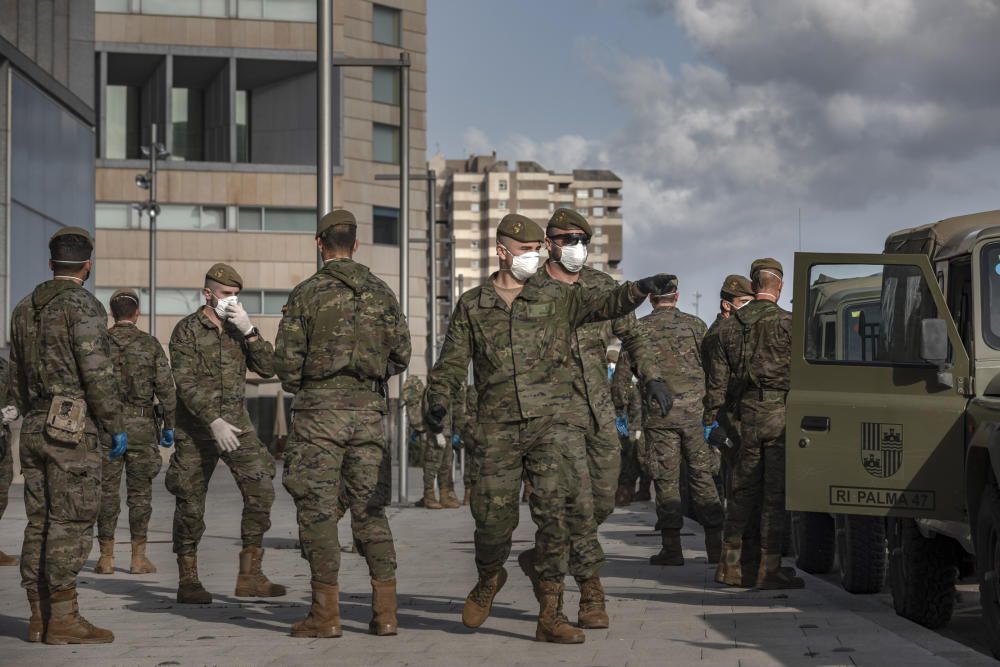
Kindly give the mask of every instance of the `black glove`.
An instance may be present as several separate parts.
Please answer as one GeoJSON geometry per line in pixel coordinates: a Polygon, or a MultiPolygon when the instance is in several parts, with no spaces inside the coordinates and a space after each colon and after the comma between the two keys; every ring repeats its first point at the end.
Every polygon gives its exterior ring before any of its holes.
{"type": "Polygon", "coordinates": [[[431,432],[435,434],[439,434],[443,431],[444,423],[444,419],[447,414],[447,409],[443,406],[438,404],[430,407],[428,413],[425,417],[425,421],[431,432]]]}
{"type": "Polygon", "coordinates": [[[715,425],[710,431],[707,440],[708,444],[718,449],[724,449],[732,448],[733,444],[724,428],[720,425],[715,425]]]}
{"type": "Polygon", "coordinates": [[[666,417],[671,409],[673,404],[673,399],[664,381],[660,379],[653,379],[646,383],[646,395],[650,403],[655,403],[659,405],[661,417],[666,417]]]}
{"type": "Polygon", "coordinates": [[[676,281],[677,277],[672,274],[661,273],[653,276],[642,278],[634,284],[642,295],[657,294],[664,291],[676,281]]]}
{"type": "Polygon", "coordinates": [[[5,459],[8,453],[9,448],[7,435],[3,433],[0,433],[0,460],[5,459]]]}

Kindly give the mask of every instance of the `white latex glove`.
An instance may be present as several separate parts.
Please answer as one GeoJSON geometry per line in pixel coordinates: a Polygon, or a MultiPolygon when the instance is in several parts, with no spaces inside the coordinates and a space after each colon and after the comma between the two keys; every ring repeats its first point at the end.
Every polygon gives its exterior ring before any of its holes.
{"type": "Polygon", "coordinates": [[[2,424],[7,425],[18,419],[20,415],[15,405],[11,405],[0,408],[0,415],[2,415],[2,424]]]}
{"type": "Polygon", "coordinates": [[[230,424],[220,417],[215,420],[209,425],[218,450],[223,453],[235,451],[239,448],[240,444],[237,436],[243,431],[230,424]]]}
{"type": "Polygon", "coordinates": [[[253,328],[253,326],[242,304],[236,303],[226,307],[227,320],[240,330],[245,335],[249,334],[253,328]]]}
{"type": "Polygon", "coordinates": [[[632,432],[632,439],[637,441],[640,437],[641,439],[642,432],[641,430],[636,430],[632,432]]]}

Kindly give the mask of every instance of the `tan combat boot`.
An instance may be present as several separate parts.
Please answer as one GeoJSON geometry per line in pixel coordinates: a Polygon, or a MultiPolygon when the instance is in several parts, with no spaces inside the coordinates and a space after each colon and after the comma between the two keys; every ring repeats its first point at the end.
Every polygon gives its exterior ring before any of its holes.
{"type": "Polygon", "coordinates": [[[147,541],[144,537],[131,540],[132,556],[131,554],[130,574],[147,574],[158,572],[155,566],[145,555],[147,541]]]}
{"type": "Polygon", "coordinates": [[[763,551],[757,581],[757,588],[764,590],[799,589],[804,588],[805,583],[802,578],[795,576],[795,569],[781,566],[781,554],[770,554],[763,551]]]}
{"type": "Polygon", "coordinates": [[[395,578],[385,581],[371,580],[372,588],[372,609],[373,615],[369,625],[369,632],[378,636],[394,636],[398,633],[397,611],[396,580],[395,578]]]}
{"type": "Polygon", "coordinates": [[[660,552],[650,557],[649,561],[651,565],[672,566],[682,566],[684,562],[679,530],[661,530],[662,542],[662,547],[660,552]]]}
{"type": "Polygon", "coordinates": [[[717,528],[705,531],[705,541],[707,560],[708,564],[716,564],[720,562],[722,547],[722,528],[717,528]]]}
{"type": "Polygon", "coordinates": [[[719,562],[714,579],[718,583],[736,587],[743,586],[743,576],[741,562],[741,541],[725,541],[723,544],[719,562]]]}
{"type": "Polygon", "coordinates": [[[441,508],[452,509],[457,508],[461,506],[461,504],[454,492],[452,488],[441,489],[440,500],[441,508]]]}
{"type": "Polygon", "coordinates": [[[113,540],[99,540],[100,552],[100,556],[98,561],[94,566],[93,571],[98,574],[113,574],[114,570],[113,559],[113,552],[115,541],[113,540]]]}
{"type": "Polygon", "coordinates": [[[50,617],[49,599],[37,591],[27,591],[27,596],[31,613],[29,620],[27,642],[42,642],[44,638],[45,628],[50,617]]]}
{"type": "Polygon", "coordinates": [[[433,510],[442,509],[442,506],[435,497],[435,493],[433,489],[425,489],[423,499],[423,504],[424,508],[433,510]]]}
{"type": "Polygon", "coordinates": [[[111,631],[94,626],[79,614],[76,587],[66,590],[52,593],[50,599],[51,615],[45,634],[45,643],[54,645],[77,644],[100,644],[113,642],[114,636],[111,631]]]}
{"type": "Polygon", "coordinates": [[[239,572],[234,595],[238,597],[278,597],[286,594],[286,588],[282,585],[272,583],[263,573],[261,567],[264,550],[259,547],[244,547],[239,554],[239,572]]]}
{"type": "Polygon", "coordinates": [[[580,595],[578,619],[579,628],[590,629],[601,629],[609,627],[609,618],[606,611],[604,590],[599,576],[595,575],[578,583],[580,590],[580,595]]]}
{"type": "Polygon", "coordinates": [[[470,628],[477,628],[482,625],[489,616],[494,598],[506,582],[507,578],[507,571],[502,567],[494,574],[486,577],[480,575],[479,580],[467,597],[463,608],[462,617],[463,624],[470,628]]]}
{"type": "Polygon", "coordinates": [[[463,506],[468,506],[471,501],[471,488],[464,488],[464,493],[462,503],[463,506]]]}
{"type": "Polygon", "coordinates": [[[15,556],[7,554],[0,549],[0,566],[13,566],[18,564],[18,558],[15,556]]]}
{"type": "Polygon", "coordinates": [[[179,575],[179,581],[176,599],[178,603],[199,604],[208,604],[212,603],[212,597],[204,588],[199,580],[196,554],[177,555],[179,575]]]}
{"type": "MultiPolygon", "coordinates": [[[[761,547],[759,539],[749,539],[744,538],[742,542],[741,565],[743,576],[743,587],[750,588],[755,587],[760,573],[761,557],[761,547]]],[[[790,573],[794,575],[794,571],[790,573]]]]}
{"type": "Polygon", "coordinates": [[[578,644],[585,642],[585,636],[582,630],[572,627],[560,612],[559,607],[564,585],[558,582],[542,581],[539,586],[540,592],[540,608],[536,631],[536,641],[564,644],[578,644]]]}
{"type": "Polygon", "coordinates": [[[616,507],[624,507],[631,504],[634,494],[634,489],[627,486],[619,485],[616,490],[614,502],[616,507]]]}
{"type": "Polygon", "coordinates": [[[339,605],[339,584],[327,584],[312,580],[312,603],[309,613],[303,620],[293,624],[290,636],[304,638],[336,638],[341,636],[342,632],[339,605]]]}
{"type": "Polygon", "coordinates": [[[520,553],[517,560],[522,571],[530,580],[536,600],[540,600],[540,590],[539,586],[540,582],[535,565],[535,548],[530,548],[520,553]]]}

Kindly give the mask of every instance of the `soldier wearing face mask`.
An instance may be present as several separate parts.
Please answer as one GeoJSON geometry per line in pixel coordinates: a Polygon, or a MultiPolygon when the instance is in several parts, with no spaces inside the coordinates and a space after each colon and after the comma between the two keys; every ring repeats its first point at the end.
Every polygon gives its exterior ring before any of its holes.
{"type": "Polygon", "coordinates": [[[241,529],[243,548],[239,555],[239,572],[235,594],[239,597],[272,597],[285,595],[285,587],[270,582],[261,571],[263,534],[269,529],[275,469],[272,457],[256,436],[252,422],[244,406],[245,378],[247,368],[265,379],[275,375],[272,345],[264,340],[237,299],[244,282],[232,266],[220,263],[213,265],[205,276],[203,293],[206,304],[176,324],[170,340],[171,365],[176,385],[177,405],[175,448],[166,476],[166,487],[176,498],[173,527],[173,546],[179,569],[178,603],[210,604],[213,599],[198,580],[197,548],[205,529],[204,514],[208,484],[220,458],[228,465],[244,499],[241,529]]]}

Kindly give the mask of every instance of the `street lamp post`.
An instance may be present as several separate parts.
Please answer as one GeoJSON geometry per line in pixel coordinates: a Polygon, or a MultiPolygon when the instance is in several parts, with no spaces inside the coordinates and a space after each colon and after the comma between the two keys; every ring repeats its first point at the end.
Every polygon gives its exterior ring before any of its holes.
{"type": "Polygon", "coordinates": [[[149,191],[149,196],[146,202],[133,204],[132,208],[138,212],[140,216],[145,212],[149,217],[149,331],[152,336],[156,337],[156,279],[157,233],[156,220],[160,213],[160,207],[157,202],[157,160],[168,158],[170,154],[164,145],[157,141],[157,123],[151,123],[150,145],[141,147],[142,154],[149,158],[149,166],[147,171],[136,175],[135,183],[138,187],[149,191]]]}

